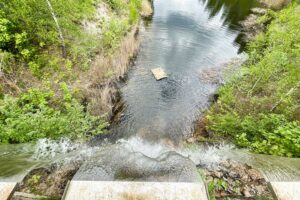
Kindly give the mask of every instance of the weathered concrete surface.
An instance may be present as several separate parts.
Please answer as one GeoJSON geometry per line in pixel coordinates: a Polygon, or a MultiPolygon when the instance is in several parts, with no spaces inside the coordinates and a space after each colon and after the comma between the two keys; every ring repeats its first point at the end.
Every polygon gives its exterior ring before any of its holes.
{"type": "Polygon", "coordinates": [[[300,182],[271,182],[271,185],[278,199],[279,200],[299,200],[300,198],[300,182]]]}
{"type": "Polygon", "coordinates": [[[141,199],[146,200],[208,200],[205,187],[203,183],[197,183],[155,182],[104,182],[82,181],[71,181],[65,196],[64,200],[106,200],[137,200],[141,199]]]}
{"type": "Polygon", "coordinates": [[[156,79],[156,80],[160,80],[168,77],[167,76],[167,75],[162,68],[156,68],[151,70],[153,74],[156,79]]]}
{"type": "Polygon", "coordinates": [[[0,182],[0,200],[7,200],[10,196],[14,189],[17,183],[13,182],[0,182]]]}

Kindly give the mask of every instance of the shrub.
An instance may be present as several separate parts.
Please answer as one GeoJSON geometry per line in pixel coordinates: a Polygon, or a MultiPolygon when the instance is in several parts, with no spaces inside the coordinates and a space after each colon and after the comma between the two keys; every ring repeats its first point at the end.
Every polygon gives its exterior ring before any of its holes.
{"type": "Polygon", "coordinates": [[[112,18],[109,22],[105,23],[104,24],[104,30],[102,38],[103,46],[106,50],[110,51],[115,49],[118,45],[123,36],[125,35],[128,29],[128,24],[126,20],[121,20],[116,18],[112,18]]]}
{"type": "Polygon", "coordinates": [[[294,2],[289,7],[276,14],[272,13],[274,19],[268,27],[267,31],[257,36],[255,40],[249,44],[248,48],[249,60],[244,66],[239,74],[221,88],[219,92],[220,96],[218,102],[208,111],[207,116],[209,120],[208,129],[212,130],[217,134],[228,136],[233,139],[236,144],[241,147],[248,147],[255,152],[271,154],[282,156],[300,157],[300,101],[300,69],[299,65],[300,61],[300,11],[294,2]]]}
{"type": "Polygon", "coordinates": [[[73,139],[85,138],[90,135],[102,133],[107,124],[98,117],[92,116],[88,113],[84,112],[84,108],[75,99],[71,98],[69,93],[66,89],[64,83],[62,85],[64,96],[63,108],[56,108],[50,105],[51,98],[53,98],[53,91],[42,91],[35,89],[30,90],[19,98],[15,98],[7,95],[2,99],[0,101],[0,143],[20,143],[34,141],[40,138],[48,138],[57,139],[63,136],[67,136],[73,139]]]}

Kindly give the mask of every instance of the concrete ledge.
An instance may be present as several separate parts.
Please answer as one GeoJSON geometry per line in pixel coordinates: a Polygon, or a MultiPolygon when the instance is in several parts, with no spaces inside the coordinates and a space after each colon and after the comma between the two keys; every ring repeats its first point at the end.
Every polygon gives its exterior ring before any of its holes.
{"type": "Polygon", "coordinates": [[[14,190],[17,184],[18,183],[12,182],[0,182],[0,200],[6,200],[10,198],[12,193],[14,190]]]}
{"type": "Polygon", "coordinates": [[[136,200],[140,199],[147,200],[208,200],[206,189],[204,183],[191,183],[171,182],[117,182],[85,181],[71,181],[67,190],[64,200],[106,200],[136,200]]]}
{"type": "Polygon", "coordinates": [[[272,188],[276,195],[278,200],[300,200],[300,182],[272,182],[270,183],[272,187],[272,188]]]}

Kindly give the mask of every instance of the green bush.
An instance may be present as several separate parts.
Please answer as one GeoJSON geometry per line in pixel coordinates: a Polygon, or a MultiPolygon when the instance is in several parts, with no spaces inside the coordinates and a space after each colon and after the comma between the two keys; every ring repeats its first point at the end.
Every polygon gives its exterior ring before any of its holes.
{"type": "Polygon", "coordinates": [[[141,0],[131,0],[129,6],[129,22],[130,24],[134,24],[138,21],[139,17],[139,12],[141,8],[141,0]]]}
{"type": "Polygon", "coordinates": [[[128,29],[128,24],[126,20],[121,20],[117,18],[113,18],[108,22],[103,24],[104,30],[102,37],[102,40],[104,49],[109,51],[110,52],[117,48],[122,38],[126,33],[128,29]]]}
{"type": "Polygon", "coordinates": [[[291,5],[280,12],[271,14],[275,18],[268,27],[267,31],[257,36],[253,42],[250,42],[248,49],[249,59],[240,72],[219,91],[220,96],[217,103],[207,112],[208,123],[208,128],[217,134],[231,137],[239,147],[248,147],[255,152],[286,156],[300,157],[300,151],[300,79],[300,11],[296,4],[292,3],[291,5]]]}
{"type": "MultiPolygon", "coordinates": [[[[33,72],[36,75],[41,76],[40,70],[46,67],[46,70],[51,70],[50,61],[54,58],[60,58],[63,62],[61,51],[62,42],[60,38],[58,30],[46,0],[2,0],[0,4],[0,50],[11,53],[20,62],[25,62],[33,72]]],[[[80,20],[92,18],[95,12],[95,0],[85,0],[79,1],[73,0],[65,1],[59,0],[57,1],[50,1],[56,16],[57,16],[59,25],[62,30],[66,48],[67,56],[80,65],[80,62],[84,63],[90,58],[87,58],[90,51],[91,44],[96,44],[89,42],[87,44],[83,38],[91,38],[91,36],[87,37],[80,24],[80,20]],[[77,52],[77,55],[73,55],[75,48],[79,48],[82,50],[77,52]]],[[[96,36],[92,39],[95,40],[96,36]]]]}
{"type": "Polygon", "coordinates": [[[64,100],[61,107],[58,108],[50,105],[51,100],[53,97],[53,91],[42,91],[35,89],[30,90],[19,98],[15,98],[7,95],[2,99],[0,101],[0,143],[21,143],[34,141],[40,138],[48,138],[57,139],[63,136],[66,136],[73,139],[85,138],[90,135],[102,133],[107,124],[98,117],[95,117],[85,112],[83,107],[74,99],[70,95],[70,93],[67,89],[65,84],[61,84],[64,96],[64,100]]]}
{"type": "Polygon", "coordinates": [[[119,13],[125,9],[126,9],[127,6],[124,0],[106,0],[106,1],[112,9],[119,13]]]}

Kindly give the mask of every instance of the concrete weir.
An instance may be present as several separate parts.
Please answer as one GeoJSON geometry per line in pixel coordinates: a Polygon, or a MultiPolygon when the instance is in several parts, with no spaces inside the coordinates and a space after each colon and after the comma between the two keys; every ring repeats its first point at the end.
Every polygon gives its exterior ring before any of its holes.
{"type": "Polygon", "coordinates": [[[17,184],[18,183],[12,182],[0,182],[0,200],[5,200],[9,199],[17,184]]]}
{"type": "Polygon", "coordinates": [[[208,200],[207,194],[205,186],[203,182],[197,183],[171,182],[116,182],[112,181],[108,182],[98,181],[71,181],[69,184],[64,196],[63,200],[99,200],[97,199],[106,200],[137,200],[141,199],[146,200],[208,200]]]}
{"type": "Polygon", "coordinates": [[[278,200],[299,200],[300,198],[300,182],[270,182],[271,186],[273,189],[278,200]]]}

